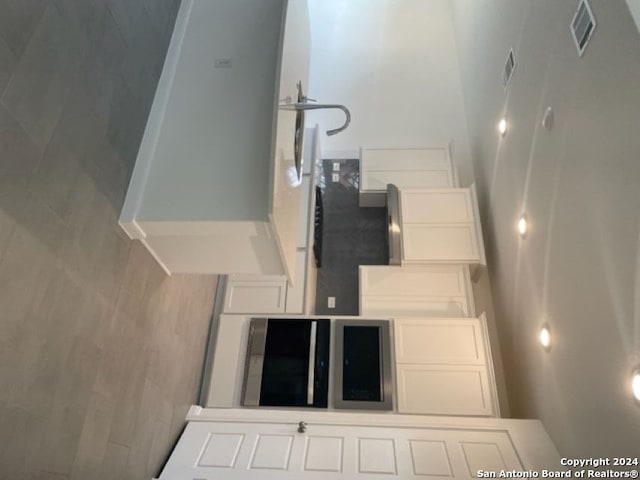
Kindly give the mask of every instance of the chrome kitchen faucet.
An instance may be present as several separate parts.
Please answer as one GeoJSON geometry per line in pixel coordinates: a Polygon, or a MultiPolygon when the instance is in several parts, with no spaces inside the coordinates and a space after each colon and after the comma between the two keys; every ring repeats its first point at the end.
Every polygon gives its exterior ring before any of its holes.
{"type": "Polygon", "coordinates": [[[350,111],[344,105],[336,104],[307,103],[310,102],[315,102],[315,100],[307,98],[302,92],[302,85],[300,81],[297,83],[298,95],[297,102],[291,102],[290,97],[287,97],[287,103],[281,104],[280,108],[288,110],[303,111],[321,109],[338,109],[343,111],[346,117],[344,124],[340,127],[335,129],[327,130],[326,134],[330,136],[337,134],[345,130],[349,126],[351,119],[350,111]]]}

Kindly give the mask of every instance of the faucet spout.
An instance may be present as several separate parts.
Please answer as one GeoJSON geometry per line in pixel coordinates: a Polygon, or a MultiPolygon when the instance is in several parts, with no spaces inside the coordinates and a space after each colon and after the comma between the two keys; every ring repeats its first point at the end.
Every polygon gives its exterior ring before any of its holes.
{"type": "Polygon", "coordinates": [[[351,120],[351,116],[350,112],[346,106],[338,104],[318,104],[316,103],[312,104],[304,102],[298,102],[294,105],[296,110],[305,110],[328,109],[338,109],[342,111],[345,115],[345,121],[341,127],[334,129],[329,130],[325,133],[329,136],[337,134],[345,130],[349,125],[351,120]]]}
{"type": "Polygon", "coordinates": [[[301,111],[323,109],[340,109],[345,115],[345,121],[341,127],[325,131],[328,136],[335,135],[345,130],[349,126],[351,119],[350,111],[344,105],[336,104],[328,104],[308,103],[305,101],[301,101],[283,105],[281,108],[289,109],[297,111],[301,111]]]}

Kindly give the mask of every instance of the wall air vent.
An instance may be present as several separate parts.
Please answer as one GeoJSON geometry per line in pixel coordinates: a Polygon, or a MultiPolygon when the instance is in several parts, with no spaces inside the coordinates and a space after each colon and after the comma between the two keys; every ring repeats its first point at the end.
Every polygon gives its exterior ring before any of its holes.
{"type": "Polygon", "coordinates": [[[515,67],[515,58],[514,54],[513,49],[510,49],[506,60],[502,75],[502,79],[503,85],[506,88],[513,74],[515,67]]]}
{"type": "Polygon", "coordinates": [[[587,0],[581,0],[579,5],[573,18],[570,26],[573,39],[579,56],[581,57],[596,27],[596,22],[587,0]]]}

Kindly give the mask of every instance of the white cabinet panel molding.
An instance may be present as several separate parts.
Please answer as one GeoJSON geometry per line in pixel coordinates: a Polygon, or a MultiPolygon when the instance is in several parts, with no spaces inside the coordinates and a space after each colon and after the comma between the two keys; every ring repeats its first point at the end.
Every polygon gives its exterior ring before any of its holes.
{"type": "Polygon", "coordinates": [[[402,238],[403,262],[412,263],[449,263],[453,262],[476,263],[480,261],[480,252],[478,246],[478,240],[473,224],[459,225],[444,225],[402,224],[402,238]]]}
{"type": "Polygon", "coordinates": [[[402,220],[406,223],[468,223],[474,221],[474,215],[470,189],[401,189],[402,220]]]}
{"type": "Polygon", "coordinates": [[[265,276],[264,278],[255,280],[252,276],[232,275],[227,280],[223,313],[284,313],[287,294],[287,282],[286,277],[271,277],[265,276]]]}
{"type": "Polygon", "coordinates": [[[486,363],[485,347],[482,329],[478,319],[417,319],[403,318],[395,321],[396,362],[404,364],[421,364],[482,365],[486,363]]]}
{"type": "Polygon", "coordinates": [[[479,318],[394,318],[394,334],[398,411],[402,413],[444,415],[500,416],[490,347],[486,327],[486,319],[484,314],[479,318]]]}
{"type": "Polygon", "coordinates": [[[387,148],[360,147],[360,205],[364,207],[369,206],[384,206],[386,185],[391,183],[400,188],[444,188],[457,186],[457,176],[451,154],[453,150],[451,145],[447,147],[387,148]]]}
{"type": "Polygon", "coordinates": [[[404,413],[427,413],[437,415],[468,415],[489,416],[493,415],[488,377],[484,366],[452,366],[412,365],[398,364],[397,369],[398,399],[398,410],[404,413]]]}
{"type": "Polygon", "coordinates": [[[363,266],[359,267],[360,295],[360,315],[398,316],[462,317],[475,315],[472,289],[468,265],[414,265],[392,266],[363,266]]]}
{"type": "Polygon", "coordinates": [[[459,263],[478,265],[485,265],[486,261],[475,188],[474,184],[468,189],[400,189],[400,203],[402,242],[402,264],[459,263]]]}
{"type": "Polygon", "coordinates": [[[366,295],[399,295],[406,296],[421,295],[466,296],[468,287],[468,268],[462,265],[436,265],[432,266],[360,266],[360,272],[362,283],[362,293],[366,295]]]}

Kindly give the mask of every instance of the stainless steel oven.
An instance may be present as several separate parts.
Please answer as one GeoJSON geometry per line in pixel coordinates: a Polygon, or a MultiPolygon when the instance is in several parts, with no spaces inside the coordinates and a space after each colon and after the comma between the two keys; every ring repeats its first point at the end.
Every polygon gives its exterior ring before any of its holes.
{"type": "Polygon", "coordinates": [[[245,371],[242,395],[242,404],[246,406],[317,407],[325,409],[328,405],[329,365],[330,345],[330,319],[253,318],[250,322],[248,344],[245,363],[245,371]]]}
{"type": "Polygon", "coordinates": [[[336,320],[335,323],[333,399],[334,408],[389,410],[393,408],[392,392],[393,392],[391,360],[391,345],[389,320],[336,320]]]}

